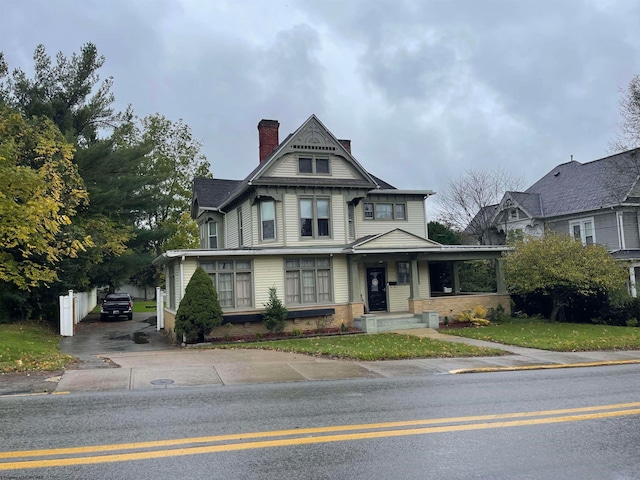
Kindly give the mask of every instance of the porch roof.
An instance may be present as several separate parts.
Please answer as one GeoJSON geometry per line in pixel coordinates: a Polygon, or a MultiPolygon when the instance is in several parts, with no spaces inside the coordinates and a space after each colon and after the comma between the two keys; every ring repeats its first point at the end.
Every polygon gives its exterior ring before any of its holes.
{"type": "Polygon", "coordinates": [[[431,258],[435,260],[447,260],[458,259],[462,260],[466,257],[471,258],[497,258],[504,252],[510,251],[512,247],[504,246],[458,245],[442,245],[438,246],[427,246],[411,248],[398,248],[394,247],[357,250],[357,247],[350,246],[346,248],[342,246],[336,247],[280,248],[263,248],[223,249],[219,250],[203,249],[173,250],[167,251],[153,260],[153,265],[163,265],[176,258],[223,257],[237,257],[308,255],[346,255],[397,254],[421,254],[426,258],[431,258]]]}

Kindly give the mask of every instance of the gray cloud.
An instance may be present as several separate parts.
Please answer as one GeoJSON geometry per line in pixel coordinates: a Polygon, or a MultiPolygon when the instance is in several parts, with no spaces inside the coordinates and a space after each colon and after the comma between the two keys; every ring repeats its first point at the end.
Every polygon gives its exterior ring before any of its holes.
{"type": "Polygon", "coordinates": [[[101,75],[112,75],[119,109],[131,103],[138,114],[161,113],[172,119],[183,118],[201,140],[216,177],[241,178],[257,164],[257,123],[262,117],[280,120],[282,139],[314,112],[337,137],[351,139],[355,156],[367,169],[398,187],[443,189],[448,179],[469,168],[505,168],[521,174],[529,184],[572,155],[584,162],[604,156],[618,121],[618,90],[640,71],[640,40],[636,33],[640,17],[638,2],[597,0],[533,1],[488,0],[444,1],[381,0],[268,2],[261,0],[207,2],[194,0],[130,1],[4,0],[0,45],[11,67],[31,68],[31,55],[36,44],[43,43],[52,55],[60,49],[69,55],[91,40],[108,59],[101,75]]]}

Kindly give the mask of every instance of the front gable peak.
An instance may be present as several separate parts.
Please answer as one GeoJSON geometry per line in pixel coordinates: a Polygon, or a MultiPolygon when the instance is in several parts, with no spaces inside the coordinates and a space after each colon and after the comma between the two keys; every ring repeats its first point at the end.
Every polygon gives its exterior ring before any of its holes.
{"type": "MultiPolygon", "coordinates": [[[[333,155],[343,158],[359,175],[369,185],[371,189],[380,188],[379,184],[358,162],[351,153],[350,140],[338,140],[315,115],[311,115],[296,131],[291,134],[271,152],[269,156],[262,161],[259,166],[247,180],[250,184],[264,176],[268,176],[280,159],[288,154],[333,155]]],[[[274,125],[279,125],[275,120],[274,125]]]]}

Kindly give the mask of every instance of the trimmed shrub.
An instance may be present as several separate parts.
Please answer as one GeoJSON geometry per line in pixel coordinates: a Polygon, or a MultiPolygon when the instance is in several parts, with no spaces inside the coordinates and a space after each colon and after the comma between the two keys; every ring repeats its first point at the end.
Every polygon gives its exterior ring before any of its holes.
{"type": "Polygon", "coordinates": [[[278,299],[276,288],[272,287],[269,290],[269,301],[264,305],[265,309],[262,315],[265,326],[270,332],[280,333],[284,330],[286,320],[288,312],[279,298],[278,299]]]}
{"type": "Polygon", "coordinates": [[[176,316],[174,329],[177,334],[185,336],[188,344],[197,341],[204,342],[204,336],[222,322],[222,310],[219,303],[217,292],[211,278],[202,268],[198,267],[186,287],[184,296],[180,303],[176,316]]]}

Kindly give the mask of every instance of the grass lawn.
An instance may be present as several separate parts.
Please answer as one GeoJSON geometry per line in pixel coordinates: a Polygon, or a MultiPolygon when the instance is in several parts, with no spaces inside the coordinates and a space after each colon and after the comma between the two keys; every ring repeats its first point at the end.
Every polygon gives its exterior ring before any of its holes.
{"type": "Polygon", "coordinates": [[[506,354],[501,350],[476,347],[448,342],[435,341],[431,339],[390,333],[381,333],[369,335],[352,335],[269,341],[250,343],[216,345],[216,348],[241,348],[266,349],[280,351],[369,361],[374,360],[382,360],[424,358],[468,357],[477,356],[496,356],[506,354]]]}
{"type": "Polygon", "coordinates": [[[59,352],[59,335],[43,325],[24,323],[17,324],[0,324],[0,373],[17,372],[35,370],[51,371],[61,369],[74,358],[59,352]]]}
{"type": "Polygon", "coordinates": [[[515,319],[506,317],[492,326],[445,330],[444,333],[483,340],[493,341],[504,344],[555,351],[566,351],[628,350],[640,349],[640,328],[553,322],[546,320],[522,319],[515,319]]]}

